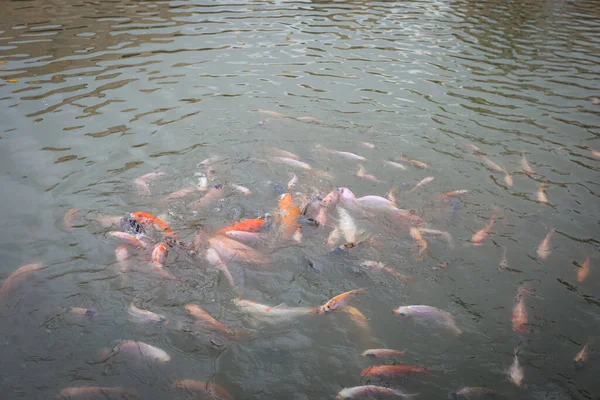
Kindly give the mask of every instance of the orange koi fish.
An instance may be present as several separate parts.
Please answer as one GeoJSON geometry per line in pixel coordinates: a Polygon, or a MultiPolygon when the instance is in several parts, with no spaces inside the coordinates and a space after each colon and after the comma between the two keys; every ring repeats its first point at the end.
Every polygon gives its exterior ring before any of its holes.
{"type": "Polygon", "coordinates": [[[590,258],[588,254],[586,252],[586,257],[584,262],[582,266],[579,268],[577,276],[577,281],[580,283],[584,281],[588,275],[589,274],[590,266],[590,258]]]}
{"type": "Polygon", "coordinates": [[[366,292],[367,288],[360,288],[343,293],[336,296],[328,301],[323,305],[319,307],[316,311],[318,314],[323,315],[337,310],[342,308],[347,305],[350,300],[354,295],[359,294],[366,292]]]}
{"type": "Polygon", "coordinates": [[[234,231],[253,232],[257,233],[261,231],[265,224],[265,219],[253,218],[255,219],[247,219],[237,222],[230,226],[220,229],[216,234],[222,234],[229,231],[234,231]]]}
{"type": "Polygon", "coordinates": [[[136,220],[139,224],[144,225],[153,225],[163,231],[165,237],[173,238],[179,240],[179,236],[170,228],[168,224],[160,219],[154,215],[150,213],[144,212],[134,212],[130,214],[132,218],[136,220]]]}
{"type": "Polygon", "coordinates": [[[422,367],[416,366],[394,365],[378,365],[363,369],[361,372],[362,376],[366,377],[389,378],[410,373],[430,373],[430,370],[422,367]]]}
{"type": "Polygon", "coordinates": [[[292,236],[296,231],[298,226],[298,218],[301,214],[301,210],[296,206],[290,194],[286,193],[280,197],[278,207],[279,212],[278,215],[278,221],[281,227],[283,236],[284,238],[288,238],[292,236]]]}
{"type": "Polygon", "coordinates": [[[229,334],[230,332],[228,327],[224,324],[218,321],[211,316],[204,310],[198,306],[193,304],[186,304],[185,307],[186,311],[192,316],[205,324],[210,327],[221,332],[229,334]]]}
{"type": "Polygon", "coordinates": [[[492,227],[494,226],[495,220],[493,217],[490,221],[484,228],[477,232],[473,235],[471,240],[473,244],[477,246],[482,244],[489,234],[492,227]]]}

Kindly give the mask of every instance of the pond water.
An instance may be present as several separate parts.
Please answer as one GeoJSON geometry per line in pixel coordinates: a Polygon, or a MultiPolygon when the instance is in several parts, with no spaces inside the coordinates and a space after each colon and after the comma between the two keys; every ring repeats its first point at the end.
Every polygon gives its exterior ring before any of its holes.
{"type": "Polygon", "coordinates": [[[0,146],[1,184],[0,303],[2,362],[1,390],[3,399],[96,398],[178,399],[199,395],[177,387],[184,378],[219,385],[234,399],[332,399],[344,388],[372,384],[416,394],[418,399],[444,399],[463,386],[486,387],[503,399],[599,399],[600,259],[598,255],[600,204],[600,8],[597,1],[416,1],[410,2],[308,1],[30,1],[5,1],[0,12],[0,146]],[[278,202],[293,174],[299,179],[290,192],[298,207],[341,186],[360,196],[393,194],[398,209],[367,211],[350,201],[328,204],[327,220],[316,227],[304,216],[296,228],[294,208],[278,209],[278,202]],[[138,211],[153,213],[166,222],[182,242],[168,249],[161,276],[150,262],[153,246],[165,233],[146,224],[147,248],[135,248],[108,234],[123,228],[106,223],[106,219],[138,211]],[[244,218],[269,218],[260,242],[232,253],[219,251],[235,286],[204,258],[208,236],[220,241],[217,231],[244,218]],[[406,305],[429,305],[451,314],[460,335],[441,314],[395,316],[391,310],[406,305]],[[319,307],[338,294],[361,288],[346,305],[323,316],[301,309],[319,307]],[[418,366],[428,370],[381,378],[366,368],[380,364],[418,366]],[[168,360],[155,360],[141,348],[128,354],[116,340],[136,340],[165,350],[168,360]],[[194,322],[185,305],[194,304],[228,327],[226,332],[209,322],[194,322]],[[129,313],[130,304],[164,316],[164,323],[140,323],[129,313]],[[372,360],[360,354],[375,347],[407,351],[401,357],[372,360]],[[129,389],[86,396],[62,390],[88,386],[129,389]],[[524,375],[520,387],[507,375],[516,354],[524,375]],[[279,149],[292,153],[311,170],[282,159],[279,149]],[[423,241],[413,239],[419,217],[423,227],[448,233],[420,232],[423,241]],[[572,361],[587,343],[588,357],[579,369],[572,361]],[[34,263],[41,267],[9,278],[20,266],[34,263]],[[239,307],[245,299],[276,308],[239,307]],[[366,260],[384,263],[388,270],[360,265],[366,260]],[[512,312],[522,300],[528,320],[512,312]],[[337,225],[344,233],[336,242],[329,236],[337,225]],[[168,198],[170,193],[190,187],[182,198],[168,198]],[[79,210],[67,225],[64,216],[72,208],[79,210]],[[360,155],[364,160],[349,159],[336,150],[360,155]],[[77,315],[78,307],[96,311],[94,315],[77,315]],[[194,204],[210,192],[215,201],[194,204]],[[266,263],[245,262],[250,253],[266,263]],[[115,248],[129,257],[117,262],[115,248]],[[140,177],[153,172],[165,173],[152,179],[140,177]],[[537,249],[550,232],[547,249],[537,249]],[[250,189],[247,195],[233,185],[250,189]]]}

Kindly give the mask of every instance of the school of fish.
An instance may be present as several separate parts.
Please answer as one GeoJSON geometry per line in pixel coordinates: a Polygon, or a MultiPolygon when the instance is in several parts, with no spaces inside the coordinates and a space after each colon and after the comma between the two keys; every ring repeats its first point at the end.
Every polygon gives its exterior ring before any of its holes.
{"type": "MultiPolygon", "coordinates": [[[[268,305],[245,296],[242,282],[229,266],[241,264],[265,272],[275,267],[271,255],[275,249],[302,245],[305,235],[319,232],[323,235],[322,250],[325,254],[360,254],[360,248],[377,247],[380,240],[412,242],[411,262],[418,264],[431,257],[444,258],[443,254],[432,254],[431,239],[440,241],[451,250],[457,241],[475,251],[501,230],[504,218],[498,208],[478,222],[481,228],[470,237],[454,239],[449,232],[437,229],[415,211],[401,208],[396,200],[435,184],[442,188],[443,183],[431,176],[424,176],[405,190],[391,188],[386,198],[373,193],[359,196],[349,187],[315,189],[303,187],[303,177],[317,176],[327,180],[328,174],[315,168],[290,151],[273,147],[265,148],[265,162],[287,170],[288,182],[281,182],[282,193],[271,199],[271,213],[230,221],[229,225],[209,228],[198,224],[190,225],[160,214],[161,210],[124,210],[120,216],[102,215],[73,208],[64,213],[63,223],[66,230],[75,234],[77,229],[92,223],[102,227],[109,242],[114,244],[115,264],[122,279],[133,279],[133,273],[145,274],[158,282],[180,284],[181,278],[171,264],[176,257],[188,257],[194,267],[215,271],[215,278],[221,276],[236,296],[232,303],[258,329],[304,318],[325,318],[330,314],[345,314],[362,336],[371,336],[370,321],[360,309],[362,300],[369,296],[369,288],[348,285],[348,290],[323,298],[321,303],[290,306],[283,304],[268,305]],[[388,238],[363,221],[374,221],[380,219],[388,221],[388,238]]],[[[387,348],[362,348],[355,351],[370,363],[356,377],[356,386],[343,388],[330,396],[342,399],[415,398],[419,393],[408,393],[397,385],[397,378],[410,379],[415,376],[442,373],[441,369],[427,365],[404,365],[402,360],[410,350],[387,348]],[[361,377],[369,380],[361,386],[361,377]]],[[[259,190],[226,180],[214,170],[222,158],[213,156],[199,163],[198,183],[160,196],[153,193],[156,183],[169,178],[167,173],[160,171],[149,172],[132,180],[131,187],[144,199],[156,198],[161,206],[177,201],[185,203],[191,214],[200,215],[207,209],[218,207],[225,195],[250,196],[259,190]]],[[[208,335],[221,341],[244,341],[255,333],[250,330],[241,330],[223,317],[212,315],[197,304],[189,303],[181,306],[188,319],[151,312],[152,305],[129,300],[125,312],[132,324],[156,325],[208,335]]],[[[431,330],[449,339],[463,335],[468,329],[465,316],[443,304],[397,304],[393,298],[389,300],[389,318],[401,329],[410,329],[411,323],[424,324],[431,330]]],[[[505,355],[507,378],[518,388],[526,383],[526,375],[520,361],[525,350],[525,343],[535,335],[536,327],[530,324],[529,303],[540,297],[528,281],[516,289],[511,321],[514,334],[526,339],[510,354],[505,355]]],[[[170,362],[173,356],[159,347],[130,338],[115,338],[114,342],[98,349],[98,361],[103,362],[114,358],[158,365],[170,362]]],[[[375,259],[363,259],[353,267],[367,274],[380,277],[399,289],[415,280],[400,267],[385,264],[375,259]]],[[[60,399],[93,398],[128,398],[135,395],[135,389],[120,387],[73,386],[61,389],[55,396],[60,399]]],[[[20,267],[4,280],[0,288],[0,301],[4,302],[47,268],[42,261],[20,267]]],[[[172,382],[172,390],[183,390],[200,398],[234,399],[228,390],[214,383],[182,377],[172,382]]],[[[318,144],[312,149],[315,157],[334,157],[356,165],[356,178],[385,183],[383,178],[368,173],[364,163],[369,158],[349,151],[335,150],[318,144]]],[[[432,165],[403,155],[384,162],[394,173],[411,169],[424,170],[431,175],[432,165]]],[[[475,159],[493,172],[501,173],[507,187],[513,186],[514,181],[506,168],[491,159],[472,144],[467,144],[475,159]]],[[[540,263],[549,259],[561,233],[550,227],[535,252],[540,263]]],[[[468,196],[469,189],[443,188],[433,202],[442,205],[468,196]]],[[[466,399],[476,395],[495,394],[492,389],[476,386],[464,386],[451,393],[452,398],[466,399]]],[[[589,254],[582,251],[581,260],[573,274],[580,285],[593,271],[589,254]]],[[[576,369],[584,368],[591,343],[586,342],[572,360],[576,369]]],[[[75,306],[60,311],[86,318],[96,318],[98,311],[75,306]]],[[[522,155],[520,173],[528,178],[536,175],[526,156],[522,155]]],[[[541,204],[551,204],[544,184],[540,182],[536,200],[541,204]]],[[[510,269],[507,247],[503,247],[499,270],[510,269]]],[[[374,143],[359,142],[364,152],[377,148],[374,143]]],[[[258,110],[273,118],[287,118],[280,113],[258,110]]],[[[301,117],[299,121],[321,123],[311,117],[301,117]]],[[[445,269],[448,263],[439,263],[445,269]]]]}

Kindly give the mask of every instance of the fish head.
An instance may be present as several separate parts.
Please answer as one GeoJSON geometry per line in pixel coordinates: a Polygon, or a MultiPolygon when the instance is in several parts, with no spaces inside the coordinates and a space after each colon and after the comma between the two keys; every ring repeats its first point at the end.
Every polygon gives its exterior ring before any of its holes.
{"type": "Polygon", "coordinates": [[[335,189],[326,196],[325,196],[321,202],[322,206],[327,207],[328,207],[332,205],[336,205],[339,201],[340,200],[339,193],[339,189],[335,189]]]}
{"type": "Polygon", "coordinates": [[[392,312],[394,315],[404,317],[410,315],[410,310],[408,307],[404,306],[403,307],[399,307],[393,310],[392,312]]]}
{"type": "Polygon", "coordinates": [[[339,200],[350,203],[352,203],[356,202],[357,198],[356,197],[352,191],[346,187],[341,187],[336,189],[337,193],[338,191],[339,200]]]}

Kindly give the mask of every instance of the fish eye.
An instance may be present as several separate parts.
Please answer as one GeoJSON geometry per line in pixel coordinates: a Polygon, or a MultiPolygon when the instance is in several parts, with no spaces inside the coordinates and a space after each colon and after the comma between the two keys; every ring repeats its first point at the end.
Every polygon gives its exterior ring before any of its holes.
{"type": "Polygon", "coordinates": [[[402,316],[406,316],[406,313],[402,312],[400,312],[399,315],[402,316]]]}

